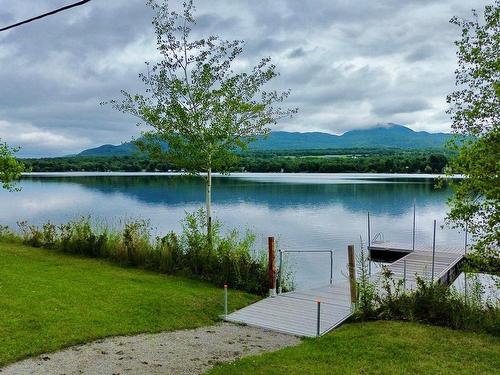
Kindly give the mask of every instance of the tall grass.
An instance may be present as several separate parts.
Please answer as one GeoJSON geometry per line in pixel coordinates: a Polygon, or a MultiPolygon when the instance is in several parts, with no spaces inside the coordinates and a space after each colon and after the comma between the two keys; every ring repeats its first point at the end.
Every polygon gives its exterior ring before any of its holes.
{"type": "Polygon", "coordinates": [[[460,293],[453,288],[439,283],[432,283],[421,278],[417,277],[417,286],[413,291],[405,290],[402,280],[395,280],[388,267],[383,267],[382,272],[381,288],[377,288],[367,276],[367,259],[362,251],[362,255],[358,260],[361,276],[358,281],[358,302],[353,316],[353,320],[399,320],[420,322],[468,331],[489,333],[500,337],[500,308],[498,301],[482,300],[482,287],[477,280],[469,280],[470,287],[466,294],[460,293]]]}
{"type": "Polygon", "coordinates": [[[263,255],[252,256],[256,236],[249,232],[241,234],[236,230],[232,230],[223,235],[221,222],[214,222],[210,239],[206,233],[206,216],[202,210],[194,213],[186,214],[180,235],[171,231],[164,236],[154,236],[147,221],[127,221],[121,230],[111,230],[106,226],[95,226],[89,218],[82,218],[57,226],[50,222],[40,226],[31,225],[26,222],[18,223],[20,231],[15,232],[6,227],[0,227],[0,241],[19,241],[34,247],[41,247],[84,256],[105,258],[123,265],[142,268],[168,274],[181,274],[185,276],[203,279],[218,285],[228,284],[232,288],[263,295],[268,291],[267,260],[263,255]]]}

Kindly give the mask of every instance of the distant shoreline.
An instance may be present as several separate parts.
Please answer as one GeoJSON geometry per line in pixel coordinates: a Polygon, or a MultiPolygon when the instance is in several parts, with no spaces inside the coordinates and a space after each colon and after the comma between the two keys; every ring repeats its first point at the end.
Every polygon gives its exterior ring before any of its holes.
{"type": "MultiPolygon", "coordinates": [[[[314,176],[356,177],[363,178],[404,178],[427,179],[431,178],[458,179],[462,179],[463,175],[456,175],[450,176],[442,174],[406,173],[408,174],[398,173],[361,173],[355,172],[349,173],[345,172],[339,173],[303,172],[236,172],[228,174],[214,173],[212,177],[221,177],[225,178],[236,177],[257,177],[261,176],[266,177],[272,176],[275,177],[282,176],[286,177],[295,176],[299,177],[314,176]]],[[[82,171],[78,172],[29,172],[21,174],[24,177],[101,177],[112,176],[123,177],[146,176],[189,176],[189,174],[182,172],[100,172],[82,171]]],[[[199,173],[200,177],[205,173],[199,173]]]]}

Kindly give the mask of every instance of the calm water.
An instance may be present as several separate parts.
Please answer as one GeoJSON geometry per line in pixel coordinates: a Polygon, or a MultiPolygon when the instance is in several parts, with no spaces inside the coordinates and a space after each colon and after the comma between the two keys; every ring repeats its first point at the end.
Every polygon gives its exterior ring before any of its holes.
{"type": "MultiPolygon", "coordinates": [[[[446,201],[451,193],[450,188],[434,189],[434,181],[431,176],[415,177],[400,175],[338,174],[235,174],[214,177],[213,190],[214,216],[224,222],[227,227],[249,228],[257,234],[257,248],[265,248],[267,236],[277,236],[280,248],[294,250],[335,250],[335,279],[342,279],[346,261],[346,246],[352,243],[359,249],[360,235],[366,242],[367,212],[372,214],[372,234],[382,232],[386,239],[410,244],[414,200],[417,207],[417,244],[432,245],[432,222],[434,218],[442,225],[447,210],[446,201]]],[[[180,221],[186,211],[194,211],[204,205],[204,185],[200,178],[163,174],[44,174],[26,176],[21,183],[22,191],[17,193],[0,192],[0,224],[16,227],[16,221],[25,220],[37,224],[49,221],[60,223],[82,216],[89,216],[116,226],[126,218],[148,218],[159,233],[181,229],[180,221]]],[[[328,282],[329,258],[320,254],[292,255],[288,260],[294,269],[296,285],[320,285],[328,282]]],[[[438,229],[437,246],[452,245],[463,249],[463,235],[452,230],[438,229]]]]}

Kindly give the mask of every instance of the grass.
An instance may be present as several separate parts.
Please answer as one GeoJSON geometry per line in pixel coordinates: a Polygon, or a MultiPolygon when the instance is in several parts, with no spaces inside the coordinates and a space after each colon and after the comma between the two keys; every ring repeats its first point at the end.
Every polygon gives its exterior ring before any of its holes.
{"type": "MultiPolygon", "coordinates": [[[[178,277],[161,275],[147,271],[117,266],[104,260],[92,259],[14,244],[0,243],[0,366],[30,356],[107,336],[192,328],[214,323],[223,311],[223,290],[207,283],[178,277]]],[[[231,291],[229,295],[230,309],[237,309],[253,301],[258,297],[245,293],[231,291]]]]}
{"type": "Polygon", "coordinates": [[[500,368],[500,339],[493,336],[462,332],[445,328],[413,323],[378,321],[376,322],[348,324],[319,339],[307,339],[297,347],[293,347],[255,357],[249,357],[233,363],[219,366],[210,371],[209,375],[238,374],[284,374],[288,375],[299,374],[452,374],[496,374],[500,368]]]}

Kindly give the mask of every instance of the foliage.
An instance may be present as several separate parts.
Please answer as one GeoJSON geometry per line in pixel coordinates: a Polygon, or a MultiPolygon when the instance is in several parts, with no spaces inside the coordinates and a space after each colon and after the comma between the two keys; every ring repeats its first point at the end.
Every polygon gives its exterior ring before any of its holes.
{"type": "Polygon", "coordinates": [[[359,264],[360,274],[357,280],[357,294],[358,292],[357,310],[359,314],[359,318],[365,320],[371,319],[375,314],[376,303],[375,305],[376,292],[375,285],[370,282],[369,258],[366,256],[364,244],[361,238],[361,253],[356,262],[359,264]]]}
{"type": "MultiPolygon", "coordinates": [[[[178,277],[161,275],[143,270],[121,267],[102,260],[72,256],[51,250],[37,249],[19,244],[0,242],[1,267],[0,292],[0,367],[16,360],[49,352],[73,345],[89,342],[107,336],[128,335],[194,328],[214,324],[223,311],[223,290],[204,282],[178,277]]],[[[240,308],[256,300],[256,296],[236,291],[230,287],[228,301],[230,311],[240,308]]]]}
{"type": "MultiPolygon", "coordinates": [[[[442,173],[448,161],[449,156],[437,150],[423,150],[413,151],[394,149],[344,149],[342,150],[318,150],[249,152],[241,155],[238,163],[232,167],[229,171],[266,172],[306,172],[331,173],[344,172],[374,173],[442,173]]],[[[115,171],[136,172],[147,171],[152,172],[159,171],[164,172],[168,171],[179,170],[176,166],[165,161],[154,160],[144,157],[75,157],[28,159],[22,160],[24,164],[35,172],[90,171],[115,171]]]]}
{"type": "MultiPolygon", "coordinates": [[[[202,210],[192,214],[187,214],[183,224],[183,230],[180,236],[172,231],[165,236],[153,238],[147,221],[132,221],[125,223],[121,232],[113,231],[104,226],[96,228],[87,217],[57,226],[49,222],[40,227],[23,222],[18,223],[21,231],[20,239],[26,244],[35,247],[41,247],[85,256],[106,258],[124,265],[132,266],[169,274],[180,274],[209,281],[219,286],[227,284],[232,288],[263,295],[267,292],[267,259],[252,254],[255,237],[250,231],[241,235],[234,229],[223,235],[220,222],[214,222],[211,238],[202,230],[206,224],[207,216],[202,210]]],[[[3,226],[0,231],[0,240],[12,241],[17,235],[3,226]]],[[[284,290],[290,284],[285,278],[284,290]]]]}
{"type": "Polygon", "coordinates": [[[18,150],[18,148],[13,148],[9,147],[7,143],[4,143],[0,138],[0,183],[3,188],[11,191],[20,189],[15,185],[14,181],[18,179],[24,171],[24,164],[17,160],[14,155],[18,150]]]}
{"type": "Polygon", "coordinates": [[[374,297],[371,303],[358,303],[354,316],[354,320],[370,320],[374,319],[393,320],[404,320],[432,324],[462,330],[488,333],[500,337],[500,307],[497,303],[489,301],[481,301],[480,287],[478,282],[468,282],[471,286],[466,296],[462,295],[445,285],[438,283],[432,283],[417,276],[417,287],[411,291],[406,291],[402,280],[395,281],[389,270],[383,270],[382,289],[373,295],[373,293],[363,296],[363,289],[360,290],[359,299],[374,297]]]}
{"type": "Polygon", "coordinates": [[[499,258],[500,238],[500,185],[499,176],[500,154],[500,61],[498,53],[500,49],[500,1],[496,0],[492,5],[487,5],[484,10],[484,22],[480,20],[478,13],[473,10],[473,20],[465,20],[455,17],[450,21],[462,29],[461,40],[456,41],[458,62],[456,73],[457,90],[448,96],[447,101],[452,104],[449,111],[453,121],[452,127],[458,139],[450,146],[459,154],[450,164],[449,173],[456,173],[464,175],[464,180],[456,186],[456,192],[449,202],[451,209],[448,218],[456,226],[463,227],[467,224],[469,232],[475,239],[473,248],[481,256],[499,258]],[[463,142],[463,136],[468,136],[467,140],[463,142]]]}
{"type": "Polygon", "coordinates": [[[500,339],[490,336],[454,331],[444,328],[412,323],[379,321],[366,323],[347,324],[320,338],[305,340],[297,346],[287,348],[271,353],[244,358],[235,362],[217,366],[207,373],[213,375],[233,374],[269,375],[336,374],[340,375],[381,374],[393,375],[400,374],[489,374],[496,373],[500,365],[498,353],[500,349],[500,339]]]}
{"type": "Polygon", "coordinates": [[[157,48],[162,58],[154,64],[147,63],[147,72],[139,75],[146,87],[146,93],[133,95],[123,91],[123,101],[111,100],[111,105],[119,111],[133,115],[151,127],[136,143],[142,151],[146,151],[154,159],[166,160],[176,166],[192,173],[207,172],[207,226],[210,232],[211,214],[211,170],[227,171],[229,166],[234,163],[237,149],[242,149],[257,136],[268,134],[270,125],[281,118],[291,116],[296,110],[281,109],[278,105],[289,96],[289,92],[263,91],[263,86],[278,75],[270,58],[263,58],[250,72],[244,72],[236,66],[238,56],[242,53],[243,40],[226,41],[216,36],[193,40],[191,32],[195,22],[193,15],[194,8],[192,0],[183,3],[182,15],[171,10],[166,0],[161,5],[152,0],[147,2],[155,13],[152,21],[157,39],[157,48]],[[162,146],[162,142],[169,144],[167,150],[162,146]]]}

